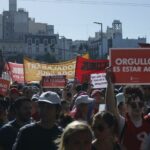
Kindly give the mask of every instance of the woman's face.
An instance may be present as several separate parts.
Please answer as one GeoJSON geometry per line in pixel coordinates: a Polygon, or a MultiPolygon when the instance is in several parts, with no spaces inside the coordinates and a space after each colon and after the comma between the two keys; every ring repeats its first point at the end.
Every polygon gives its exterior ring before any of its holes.
{"type": "Polygon", "coordinates": [[[81,132],[77,132],[72,135],[71,136],[66,144],[66,150],[91,150],[91,149],[92,138],[90,132],[84,131],[79,131],[81,132]]]}
{"type": "Polygon", "coordinates": [[[104,120],[100,119],[102,120],[99,120],[95,121],[94,126],[93,124],[93,129],[95,137],[96,138],[100,140],[106,140],[110,138],[108,137],[112,137],[112,130],[107,124],[104,120]]]}

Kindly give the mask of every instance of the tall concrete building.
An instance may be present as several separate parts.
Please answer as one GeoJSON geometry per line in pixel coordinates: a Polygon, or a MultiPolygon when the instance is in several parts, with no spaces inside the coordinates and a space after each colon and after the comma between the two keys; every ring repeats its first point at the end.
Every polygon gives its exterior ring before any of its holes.
{"type": "Polygon", "coordinates": [[[54,26],[53,25],[49,25],[46,23],[41,23],[35,22],[35,19],[33,19],[29,18],[29,33],[31,34],[46,35],[54,35],[54,26]]]}
{"type": "Polygon", "coordinates": [[[0,40],[4,39],[3,38],[3,17],[0,13],[0,40]]]}
{"type": "Polygon", "coordinates": [[[24,35],[28,33],[28,12],[27,12],[23,9],[19,9],[17,12],[17,0],[9,0],[9,11],[4,11],[3,14],[3,40],[6,41],[19,41],[23,40],[24,36],[24,35]]]}
{"type": "Polygon", "coordinates": [[[17,0],[9,0],[9,11],[13,11],[13,12],[17,11],[17,0]]]}

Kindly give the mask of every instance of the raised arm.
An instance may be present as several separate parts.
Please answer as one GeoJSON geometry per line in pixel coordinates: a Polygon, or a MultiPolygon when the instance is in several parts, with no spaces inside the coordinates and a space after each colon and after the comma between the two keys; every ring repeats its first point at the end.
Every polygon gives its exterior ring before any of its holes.
{"type": "Polygon", "coordinates": [[[116,102],[114,91],[114,86],[112,82],[113,73],[112,72],[111,68],[107,68],[106,71],[106,79],[108,83],[107,86],[106,93],[105,97],[106,109],[112,113],[117,117],[118,120],[119,118],[119,114],[116,102]]]}

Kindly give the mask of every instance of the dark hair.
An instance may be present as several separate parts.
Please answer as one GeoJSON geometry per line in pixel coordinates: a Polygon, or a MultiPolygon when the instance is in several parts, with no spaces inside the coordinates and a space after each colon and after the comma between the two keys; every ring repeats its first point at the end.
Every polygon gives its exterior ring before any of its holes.
{"type": "Polygon", "coordinates": [[[24,102],[31,102],[31,100],[29,98],[22,96],[18,98],[17,98],[14,103],[13,106],[15,109],[16,110],[17,110],[21,107],[24,102]]]}
{"type": "Polygon", "coordinates": [[[66,93],[67,97],[71,97],[70,98],[72,97],[72,93],[71,92],[67,92],[67,95],[66,93]]]}
{"type": "Polygon", "coordinates": [[[94,125],[96,120],[102,120],[100,119],[104,120],[104,121],[108,126],[109,128],[114,127],[117,125],[117,121],[114,115],[111,113],[107,111],[102,111],[104,112],[99,113],[101,112],[96,113],[93,118],[93,120],[92,127],[94,125]]]}
{"type": "Polygon", "coordinates": [[[82,86],[83,85],[80,84],[76,85],[75,89],[78,93],[79,92],[82,90],[82,86]]]}
{"type": "Polygon", "coordinates": [[[127,102],[127,103],[132,99],[134,99],[138,97],[142,100],[144,99],[144,94],[143,90],[141,86],[127,86],[124,88],[124,92],[127,102]]]}
{"type": "Polygon", "coordinates": [[[86,82],[82,84],[82,90],[85,91],[88,89],[89,83],[86,82]]]}

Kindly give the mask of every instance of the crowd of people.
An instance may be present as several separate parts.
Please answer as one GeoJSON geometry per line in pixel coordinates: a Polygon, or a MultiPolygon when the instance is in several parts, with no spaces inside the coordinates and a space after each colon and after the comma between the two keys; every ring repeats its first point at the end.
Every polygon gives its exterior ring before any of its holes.
{"type": "Polygon", "coordinates": [[[106,78],[108,83],[106,89],[94,89],[92,83],[86,83],[80,84],[75,78],[74,82],[68,82],[64,89],[44,89],[40,86],[26,85],[21,85],[15,82],[10,87],[6,96],[0,96],[0,150],[150,150],[150,114],[149,116],[150,109],[150,87],[145,85],[138,86],[134,85],[122,86],[115,86],[112,82],[112,71],[107,68],[106,78]],[[101,105],[105,106],[105,109],[101,109],[101,105]]]}

